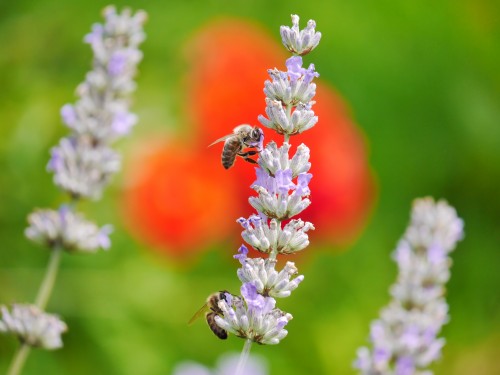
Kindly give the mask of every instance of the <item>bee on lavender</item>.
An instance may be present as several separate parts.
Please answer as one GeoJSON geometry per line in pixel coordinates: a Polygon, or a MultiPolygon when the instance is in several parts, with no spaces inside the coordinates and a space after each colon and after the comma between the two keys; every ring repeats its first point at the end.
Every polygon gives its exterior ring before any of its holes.
{"type": "Polygon", "coordinates": [[[205,315],[205,318],[209,327],[215,335],[219,338],[223,340],[227,339],[228,335],[227,331],[218,326],[215,320],[215,316],[219,315],[223,315],[222,311],[218,305],[219,301],[223,300],[227,302],[226,295],[227,291],[223,290],[218,292],[213,293],[207,298],[206,302],[195,314],[188,323],[190,325],[197,319],[203,315],[205,315]]]}
{"type": "Polygon", "coordinates": [[[241,157],[246,161],[253,164],[258,164],[255,160],[250,157],[253,156],[260,152],[260,147],[263,137],[263,132],[258,126],[252,127],[251,125],[243,124],[234,128],[232,133],[218,139],[208,146],[209,147],[219,142],[224,141],[224,145],[222,150],[221,161],[224,168],[227,169],[231,168],[234,164],[237,156],[241,157]],[[243,153],[243,148],[256,148],[259,150],[250,150],[243,153]]]}

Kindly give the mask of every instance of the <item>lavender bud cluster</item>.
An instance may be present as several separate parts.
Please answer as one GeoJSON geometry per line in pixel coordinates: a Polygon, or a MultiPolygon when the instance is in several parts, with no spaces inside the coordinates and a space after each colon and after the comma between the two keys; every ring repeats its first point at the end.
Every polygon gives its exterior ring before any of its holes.
{"type": "Polygon", "coordinates": [[[284,136],[284,142],[280,147],[274,142],[270,142],[260,151],[256,173],[256,180],[251,187],[258,195],[249,197],[249,203],[257,212],[248,218],[240,218],[236,221],[243,227],[242,238],[251,247],[266,256],[261,258],[248,258],[248,248],[243,244],[235,257],[242,265],[236,272],[242,284],[240,297],[226,293],[226,299],[221,299],[218,305],[222,313],[215,317],[216,322],[221,328],[242,338],[261,344],[278,344],[289,332],[284,328],[293,316],[276,307],[276,298],[287,298],[304,279],[293,262],[289,262],[280,270],[276,270],[278,254],[287,255],[301,251],[309,245],[307,232],[314,229],[314,224],[293,218],[310,205],[310,190],[308,186],[311,179],[309,156],[310,150],[304,143],[297,147],[294,155],[290,157],[290,136],[302,133],[315,125],[318,120],[312,109],[316,86],[311,80],[319,75],[311,63],[307,69],[302,67],[302,57],[318,45],[321,35],[314,30],[315,22],[311,20],[305,30],[300,31],[298,27],[299,17],[292,14],[292,27],[281,26],[281,33],[284,46],[294,55],[286,61],[287,72],[274,69],[268,70],[270,78],[264,84],[267,117],[262,115],[257,118],[261,124],[284,136]]]}
{"type": "Polygon", "coordinates": [[[381,311],[380,318],[371,324],[370,339],[373,349],[363,347],[359,349],[354,366],[363,375],[432,375],[432,372],[426,369],[432,362],[439,358],[441,350],[445,343],[444,338],[437,338],[442,327],[449,319],[444,286],[450,276],[451,261],[449,254],[463,236],[463,221],[457,215],[455,209],[443,201],[436,202],[431,198],[415,199],[412,211],[410,224],[394,253],[394,259],[398,266],[399,272],[397,282],[389,289],[393,300],[381,311]]]}

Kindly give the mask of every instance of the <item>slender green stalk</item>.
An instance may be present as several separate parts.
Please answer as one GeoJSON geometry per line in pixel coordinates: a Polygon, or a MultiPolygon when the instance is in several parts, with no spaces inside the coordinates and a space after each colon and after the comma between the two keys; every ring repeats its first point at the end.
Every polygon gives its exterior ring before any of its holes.
{"type": "MultiPolygon", "coordinates": [[[[57,246],[52,249],[50,258],[47,267],[44,278],[41,284],[34,304],[42,310],[44,310],[51,295],[57,274],[63,250],[60,246],[57,246]]],[[[16,375],[20,374],[23,367],[30,352],[30,347],[27,343],[22,343],[14,356],[9,369],[7,375],[16,375]]]]}
{"type": "Polygon", "coordinates": [[[9,369],[7,373],[7,375],[19,375],[23,367],[27,357],[29,355],[31,347],[25,343],[22,343],[20,347],[18,349],[12,361],[9,369]]]}
{"type": "Polygon", "coordinates": [[[239,375],[243,374],[243,370],[244,370],[249,356],[252,343],[252,340],[246,338],[245,343],[242,352],[241,352],[237,368],[235,374],[235,375],[239,375]]]}
{"type": "Polygon", "coordinates": [[[42,310],[44,310],[47,304],[51,294],[55,281],[59,267],[60,261],[63,250],[60,246],[56,246],[58,247],[53,248],[51,254],[44,278],[40,287],[34,304],[42,310]]]}

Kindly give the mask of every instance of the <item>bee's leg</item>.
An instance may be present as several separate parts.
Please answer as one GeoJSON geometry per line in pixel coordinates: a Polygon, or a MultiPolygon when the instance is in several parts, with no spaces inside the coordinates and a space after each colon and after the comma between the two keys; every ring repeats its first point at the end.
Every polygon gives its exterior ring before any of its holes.
{"type": "Polygon", "coordinates": [[[238,155],[244,158],[244,157],[251,156],[258,154],[259,152],[255,150],[251,150],[251,151],[244,152],[240,152],[236,154],[238,155]]]}
{"type": "Polygon", "coordinates": [[[252,164],[258,164],[256,160],[255,162],[255,160],[248,157],[245,157],[244,160],[252,164]]]}
{"type": "Polygon", "coordinates": [[[246,161],[253,164],[257,164],[257,162],[253,159],[250,158],[250,156],[253,156],[259,153],[258,151],[252,150],[254,151],[240,152],[236,154],[241,157],[246,161]]]}

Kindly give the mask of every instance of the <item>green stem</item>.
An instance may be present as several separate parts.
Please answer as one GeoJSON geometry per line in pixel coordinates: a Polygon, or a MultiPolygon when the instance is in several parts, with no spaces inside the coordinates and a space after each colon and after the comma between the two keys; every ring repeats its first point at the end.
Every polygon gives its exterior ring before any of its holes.
{"type": "Polygon", "coordinates": [[[251,339],[246,339],[243,349],[241,353],[235,375],[240,375],[242,374],[249,356],[252,343],[251,339]]]}
{"type": "Polygon", "coordinates": [[[41,309],[44,310],[47,304],[51,294],[54,285],[58,270],[63,250],[60,246],[57,246],[52,249],[52,251],[44,278],[40,287],[35,301],[35,305],[41,309]]]}
{"type": "Polygon", "coordinates": [[[25,343],[22,343],[21,345],[14,356],[9,369],[7,373],[7,375],[16,375],[20,374],[30,350],[30,346],[25,343]]]}
{"type": "MultiPolygon", "coordinates": [[[[63,250],[60,246],[56,246],[52,250],[44,278],[41,284],[34,304],[42,310],[44,310],[48,302],[55,282],[63,250]]],[[[20,374],[23,367],[30,352],[31,347],[23,342],[14,356],[10,367],[8,371],[7,375],[16,375],[20,374]]]]}

